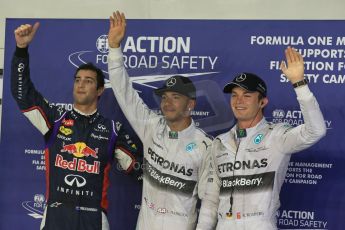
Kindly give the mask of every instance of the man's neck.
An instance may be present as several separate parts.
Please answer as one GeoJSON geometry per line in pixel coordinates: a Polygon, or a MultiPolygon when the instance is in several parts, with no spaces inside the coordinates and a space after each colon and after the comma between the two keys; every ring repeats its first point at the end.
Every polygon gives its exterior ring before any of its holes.
{"type": "Polygon", "coordinates": [[[169,127],[171,130],[172,131],[178,132],[183,130],[189,127],[192,122],[192,121],[191,117],[189,117],[182,120],[176,121],[167,121],[167,123],[169,127]]]}
{"type": "Polygon", "coordinates": [[[90,115],[94,114],[97,110],[97,107],[96,106],[92,106],[78,105],[74,104],[73,106],[77,111],[78,112],[83,115],[90,115]]]}
{"type": "Polygon", "coordinates": [[[257,117],[253,120],[249,120],[241,121],[239,120],[237,123],[237,127],[240,129],[247,129],[255,126],[262,120],[263,116],[255,116],[257,117]]]}

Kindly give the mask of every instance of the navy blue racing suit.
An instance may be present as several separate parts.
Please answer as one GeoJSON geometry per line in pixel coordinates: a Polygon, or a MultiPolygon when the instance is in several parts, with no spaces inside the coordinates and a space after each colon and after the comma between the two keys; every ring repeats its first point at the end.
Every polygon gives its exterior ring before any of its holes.
{"type": "Polygon", "coordinates": [[[123,169],[130,171],[135,162],[133,152],[135,152],[130,139],[114,121],[105,118],[96,110],[93,114],[86,115],[75,109],[68,111],[49,103],[35,88],[30,79],[29,60],[28,48],[17,48],[12,60],[11,87],[12,93],[21,111],[40,132],[44,135],[45,143],[46,187],[46,196],[47,204],[44,217],[40,229],[51,230],[82,230],[109,229],[106,212],[108,206],[107,193],[109,182],[109,170],[115,155],[123,169]]]}

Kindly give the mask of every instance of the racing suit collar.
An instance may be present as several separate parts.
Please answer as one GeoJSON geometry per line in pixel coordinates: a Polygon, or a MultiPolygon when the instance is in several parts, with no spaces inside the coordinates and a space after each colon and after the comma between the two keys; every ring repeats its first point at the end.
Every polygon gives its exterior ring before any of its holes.
{"type": "MultiPolygon", "coordinates": [[[[223,144],[225,146],[230,149],[230,145],[236,146],[237,135],[236,134],[237,125],[235,125],[235,126],[225,133],[221,134],[217,137],[223,144]]],[[[259,127],[265,124],[266,124],[266,119],[263,117],[256,125],[250,128],[246,129],[247,137],[244,138],[246,138],[251,136],[259,129],[260,129],[259,127]]]]}
{"type": "MultiPolygon", "coordinates": [[[[184,138],[189,136],[194,132],[195,128],[195,124],[193,119],[192,118],[191,123],[188,127],[181,131],[176,132],[178,136],[177,139],[184,138]]],[[[172,131],[168,125],[167,128],[167,133],[172,132],[172,131]]]]}
{"type": "Polygon", "coordinates": [[[90,123],[90,124],[94,122],[99,116],[100,115],[98,111],[97,110],[97,109],[93,112],[89,114],[86,114],[80,111],[74,107],[73,108],[71,112],[71,116],[72,114],[73,119],[78,120],[82,119],[86,120],[86,122],[90,123]]]}
{"type": "MultiPolygon", "coordinates": [[[[247,136],[250,136],[254,134],[254,132],[256,132],[261,125],[266,123],[266,121],[264,117],[254,126],[246,129],[245,128],[247,136]]],[[[237,135],[236,130],[237,129],[237,125],[236,125],[230,130],[234,131],[236,139],[237,137],[238,139],[237,135]]]]}
{"type": "Polygon", "coordinates": [[[92,112],[88,114],[82,112],[73,106],[73,110],[79,114],[87,117],[92,117],[92,115],[94,115],[97,111],[97,109],[92,112]]]}

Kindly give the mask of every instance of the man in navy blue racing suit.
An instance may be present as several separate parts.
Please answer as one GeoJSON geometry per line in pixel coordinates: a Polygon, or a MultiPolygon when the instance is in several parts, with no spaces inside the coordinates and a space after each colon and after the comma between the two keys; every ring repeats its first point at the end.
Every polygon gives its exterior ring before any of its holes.
{"type": "Polygon", "coordinates": [[[207,188],[200,212],[197,230],[212,230],[217,223],[216,229],[276,230],[276,212],[280,205],[279,198],[280,190],[284,180],[291,154],[305,149],[314,144],[327,133],[325,123],[316,99],[310,90],[304,77],[304,64],[302,56],[289,46],[284,53],[288,63],[282,62],[281,69],[293,86],[299,102],[305,123],[293,128],[288,124],[280,123],[274,124],[267,122],[263,115],[263,109],[268,103],[266,83],[255,74],[247,73],[241,73],[225,86],[223,91],[231,94],[230,105],[238,123],[229,131],[220,135],[214,140],[211,151],[213,162],[207,188]]]}
{"type": "Polygon", "coordinates": [[[135,145],[124,131],[112,120],[104,118],[97,110],[98,99],[104,91],[104,76],[101,70],[90,63],[82,65],[76,70],[73,91],[74,103],[72,111],[67,111],[51,104],[37,91],[30,79],[28,46],[32,40],[39,26],[38,22],[33,26],[27,24],[19,26],[14,32],[17,46],[12,61],[11,88],[13,96],[22,112],[39,131],[44,135],[45,143],[46,180],[47,184],[46,198],[47,204],[41,225],[41,229],[50,230],[108,230],[109,228],[106,212],[108,206],[107,193],[109,182],[109,171],[115,155],[123,169],[129,172],[134,164],[135,145]]]}

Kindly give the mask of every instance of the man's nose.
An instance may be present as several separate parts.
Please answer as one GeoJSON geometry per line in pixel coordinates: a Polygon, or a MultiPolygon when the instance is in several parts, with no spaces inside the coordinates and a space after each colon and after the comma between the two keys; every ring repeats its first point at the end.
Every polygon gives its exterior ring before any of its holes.
{"type": "Polygon", "coordinates": [[[236,101],[236,105],[237,104],[243,103],[243,96],[238,96],[236,99],[235,103],[236,101]]]}
{"type": "Polygon", "coordinates": [[[84,87],[85,86],[85,82],[82,80],[81,80],[77,82],[77,87],[84,87]]]}
{"type": "Polygon", "coordinates": [[[167,105],[171,104],[172,100],[171,98],[166,98],[163,100],[163,104],[165,105],[169,104],[167,105]]]}

